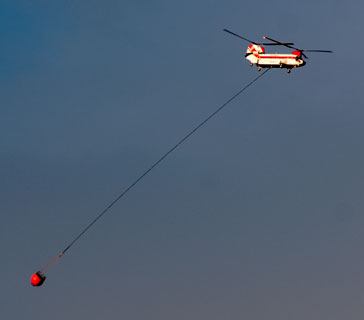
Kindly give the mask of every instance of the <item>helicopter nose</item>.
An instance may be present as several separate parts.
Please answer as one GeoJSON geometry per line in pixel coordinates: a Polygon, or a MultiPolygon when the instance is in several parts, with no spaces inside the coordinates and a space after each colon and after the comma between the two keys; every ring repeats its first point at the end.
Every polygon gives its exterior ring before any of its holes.
{"type": "Polygon", "coordinates": [[[302,66],[306,65],[306,63],[303,59],[302,62],[302,66]]]}

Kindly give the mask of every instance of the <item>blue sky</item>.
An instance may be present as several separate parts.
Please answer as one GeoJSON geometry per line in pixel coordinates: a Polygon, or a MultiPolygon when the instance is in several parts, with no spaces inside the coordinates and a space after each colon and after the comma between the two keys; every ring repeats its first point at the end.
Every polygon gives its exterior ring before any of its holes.
{"type": "Polygon", "coordinates": [[[2,317],[8,319],[101,319],[263,319],[362,319],[363,307],[363,180],[363,116],[361,62],[364,5],[357,1],[223,1],[56,1],[4,1],[0,1],[0,106],[0,197],[2,222],[0,226],[1,272],[4,280],[0,296],[2,317]],[[257,41],[264,35],[296,44],[300,48],[334,50],[334,55],[310,54],[307,65],[289,74],[282,70],[272,70],[172,155],[119,203],[58,262],[42,288],[31,288],[29,281],[30,275],[59,253],[80,230],[126,187],[179,139],[259,73],[243,58],[247,44],[223,32],[224,27],[257,41]]]}

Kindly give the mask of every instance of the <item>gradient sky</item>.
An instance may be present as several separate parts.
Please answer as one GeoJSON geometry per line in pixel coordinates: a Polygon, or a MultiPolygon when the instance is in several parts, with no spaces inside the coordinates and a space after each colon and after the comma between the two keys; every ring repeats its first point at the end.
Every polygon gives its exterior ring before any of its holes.
{"type": "MultiPolygon", "coordinates": [[[[0,238],[2,286],[0,292],[0,315],[2,319],[146,319],[165,320],[204,319],[296,320],[311,319],[364,319],[364,215],[364,150],[362,58],[363,1],[244,1],[238,0],[192,1],[0,0],[0,107],[0,199],[1,213],[0,238]],[[193,127],[258,74],[243,57],[248,44],[223,32],[225,27],[256,41],[263,35],[295,43],[299,48],[333,50],[334,54],[310,54],[307,65],[288,74],[283,70],[272,70],[180,148],[121,201],[58,262],[41,288],[30,287],[30,276],[63,249],[81,229],[142,172],[193,127]]],[[[285,47],[272,49],[286,53],[285,47]]]]}

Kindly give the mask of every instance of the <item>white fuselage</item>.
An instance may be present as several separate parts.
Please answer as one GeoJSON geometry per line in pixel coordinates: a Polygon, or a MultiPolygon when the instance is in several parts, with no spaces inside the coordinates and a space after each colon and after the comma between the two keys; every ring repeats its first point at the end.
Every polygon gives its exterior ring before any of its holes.
{"type": "Polygon", "coordinates": [[[251,65],[257,65],[259,70],[262,68],[287,68],[289,72],[290,69],[300,67],[306,65],[305,61],[301,57],[301,52],[296,50],[290,54],[266,53],[264,47],[259,45],[251,44],[247,49],[245,57],[249,60],[251,65]]]}
{"type": "Polygon", "coordinates": [[[277,67],[294,68],[299,67],[305,65],[305,61],[296,55],[292,54],[265,54],[251,53],[246,56],[246,59],[250,61],[250,63],[263,67],[277,67]]]}

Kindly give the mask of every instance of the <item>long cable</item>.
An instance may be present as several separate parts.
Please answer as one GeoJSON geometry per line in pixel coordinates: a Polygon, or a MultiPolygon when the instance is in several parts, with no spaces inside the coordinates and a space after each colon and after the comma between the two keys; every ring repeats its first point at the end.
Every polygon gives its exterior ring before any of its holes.
{"type": "Polygon", "coordinates": [[[41,270],[43,271],[46,269],[64,255],[73,245],[76,242],[104,215],[123,197],[136,185],[148,174],[156,167],[169,155],[174,151],[190,137],[210,120],[226,107],[230,103],[264,75],[266,74],[269,69],[267,69],[253,80],[246,85],[217,109],[201,122],[193,129],[181,139],[155,162],[145,171],[132,183],[116,198],[103,210],[74,238],[58,256],[46,264],[41,270]]]}

